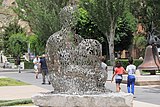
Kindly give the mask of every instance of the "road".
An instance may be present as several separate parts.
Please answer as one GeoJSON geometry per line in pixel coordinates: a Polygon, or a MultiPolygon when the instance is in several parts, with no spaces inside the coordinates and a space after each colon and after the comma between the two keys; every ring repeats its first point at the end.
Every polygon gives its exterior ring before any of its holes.
{"type": "MultiPolygon", "coordinates": [[[[160,85],[151,85],[147,86],[135,86],[135,96],[134,100],[137,101],[148,103],[159,105],[159,107],[160,107],[160,85]]],[[[23,81],[27,83],[29,83],[36,86],[49,90],[51,90],[52,92],[53,88],[52,85],[48,85],[48,84],[44,85],[40,84],[42,83],[42,78],[40,73],[39,78],[40,79],[35,79],[35,75],[33,71],[34,70],[23,70],[22,73],[19,73],[15,70],[11,72],[11,70],[4,70],[0,69],[0,76],[4,76],[12,78],[23,81]]],[[[115,91],[116,87],[115,89],[115,84],[114,82],[112,83],[109,81],[106,82],[106,87],[113,91],[115,91]]],[[[122,91],[127,92],[127,89],[126,84],[121,84],[121,87],[122,91]]]]}

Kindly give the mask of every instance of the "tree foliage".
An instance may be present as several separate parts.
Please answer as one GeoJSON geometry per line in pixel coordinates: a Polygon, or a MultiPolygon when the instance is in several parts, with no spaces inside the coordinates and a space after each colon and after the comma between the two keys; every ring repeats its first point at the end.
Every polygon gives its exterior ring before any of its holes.
{"type": "Polygon", "coordinates": [[[101,43],[105,41],[104,37],[105,39],[105,37],[103,33],[99,30],[97,25],[91,20],[91,18],[86,10],[81,7],[78,9],[77,15],[76,13],[77,17],[77,23],[75,27],[76,27],[76,33],[77,33],[83,37],[83,38],[90,39],[95,39],[99,41],[101,43]]]}
{"type": "MultiPolygon", "coordinates": [[[[134,17],[128,10],[124,12],[122,16],[118,18],[116,30],[115,41],[114,39],[115,45],[115,51],[117,51],[128,50],[128,49],[132,43],[133,37],[133,32],[137,31],[136,30],[137,21],[135,17],[134,17]]],[[[91,18],[86,10],[81,7],[80,7],[76,15],[77,15],[78,22],[76,26],[76,29],[77,33],[81,35],[82,37],[91,39],[95,39],[102,43],[103,44],[107,44],[106,38],[104,34],[100,31],[97,25],[91,19],[91,18]]],[[[104,51],[107,49],[103,50],[102,49],[103,54],[108,54],[104,51]]],[[[104,47],[106,48],[107,47],[103,45],[103,47],[104,47]]]]}
{"type": "Polygon", "coordinates": [[[145,48],[147,44],[147,40],[145,36],[143,35],[135,35],[133,39],[133,46],[138,52],[136,53],[139,53],[139,56],[137,57],[144,56],[145,50],[145,48]]]}
{"type": "Polygon", "coordinates": [[[77,23],[75,27],[76,33],[82,36],[83,38],[88,39],[95,39],[99,41],[102,45],[102,55],[108,55],[108,45],[107,40],[105,36],[99,29],[95,22],[93,22],[93,21],[89,14],[84,8],[80,7],[79,8],[75,15],[76,15],[77,21],[77,23]]]}
{"type": "Polygon", "coordinates": [[[53,34],[55,32],[59,30],[60,30],[61,27],[59,17],[59,13],[62,7],[66,6],[66,5],[69,0],[16,0],[18,6],[19,7],[14,9],[17,14],[18,14],[19,18],[24,19],[22,20],[28,21],[31,27],[33,32],[38,36],[42,44],[45,45],[46,42],[49,36],[53,34]]]}
{"type": "Polygon", "coordinates": [[[137,19],[128,11],[126,11],[122,14],[124,15],[120,17],[119,18],[117,22],[116,33],[115,38],[115,42],[114,40],[115,44],[115,51],[117,51],[128,50],[129,48],[132,44],[133,38],[133,32],[137,31],[136,30],[137,23],[137,19]]]}
{"type": "Polygon", "coordinates": [[[160,26],[160,18],[159,20],[160,15],[159,10],[160,12],[160,1],[158,0],[134,0],[132,1],[131,2],[132,6],[131,7],[132,12],[139,20],[139,22],[143,24],[145,28],[146,31],[150,31],[151,29],[151,27],[152,21],[156,27],[156,28],[160,29],[159,24],[160,26]]]}
{"type": "Polygon", "coordinates": [[[160,24],[160,17],[159,19],[160,15],[160,11],[159,13],[160,9],[160,1],[158,0],[146,0],[145,13],[143,14],[147,14],[143,16],[143,19],[145,23],[147,31],[150,31],[152,29],[150,27],[153,21],[155,27],[160,30],[160,26],[159,28],[160,24]]]}
{"type": "Polygon", "coordinates": [[[37,47],[39,47],[39,45],[38,36],[36,35],[31,35],[27,37],[28,41],[28,46],[29,44],[28,48],[31,50],[28,50],[32,53],[33,53],[37,54],[38,52],[37,51],[37,47]]]}
{"type": "Polygon", "coordinates": [[[4,29],[5,31],[5,33],[3,35],[3,46],[4,52],[7,56],[11,51],[9,48],[9,43],[8,45],[9,39],[11,36],[11,35],[19,33],[23,33],[23,29],[15,22],[12,23],[10,23],[9,26],[4,29]]]}
{"type": "Polygon", "coordinates": [[[81,6],[85,8],[86,9],[93,20],[97,25],[100,31],[106,36],[109,46],[109,53],[111,62],[113,65],[114,57],[114,42],[115,34],[115,30],[117,26],[117,22],[118,18],[122,15],[125,9],[125,6],[127,6],[129,1],[130,0],[80,0],[81,2],[81,6]]]}
{"type": "Polygon", "coordinates": [[[26,35],[23,33],[18,33],[16,34],[11,35],[11,36],[8,41],[9,47],[8,48],[10,51],[10,53],[9,53],[11,56],[17,58],[15,57],[20,56],[24,53],[27,52],[27,43],[28,45],[26,35]]]}

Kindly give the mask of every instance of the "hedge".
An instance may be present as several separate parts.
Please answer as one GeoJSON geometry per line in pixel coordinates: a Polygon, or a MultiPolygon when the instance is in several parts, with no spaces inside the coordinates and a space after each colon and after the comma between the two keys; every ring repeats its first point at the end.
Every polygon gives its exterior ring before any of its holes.
{"type": "MultiPolygon", "coordinates": [[[[126,68],[128,64],[128,59],[118,59],[116,60],[115,61],[115,62],[119,61],[122,65],[125,69],[126,68]]],[[[143,61],[144,60],[135,59],[134,58],[133,63],[137,68],[143,61]]],[[[105,62],[108,64],[106,65],[110,65],[110,61],[105,62]]]]}
{"type": "Polygon", "coordinates": [[[33,69],[34,67],[34,66],[33,62],[30,62],[24,61],[24,69],[33,69]]]}

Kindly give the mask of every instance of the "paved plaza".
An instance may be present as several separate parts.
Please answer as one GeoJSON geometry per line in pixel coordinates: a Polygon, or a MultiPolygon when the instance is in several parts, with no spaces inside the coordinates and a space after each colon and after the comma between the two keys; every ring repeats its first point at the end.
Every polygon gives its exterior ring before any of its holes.
{"type": "MultiPolygon", "coordinates": [[[[30,98],[37,93],[42,92],[48,92],[53,90],[52,86],[47,84],[43,85],[41,84],[42,82],[42,78],[40,73],[39,78],[40,79],[35,79],[35,75],[32,69],[28,70],[23,70],[22,73],[17,73],[19,72],[15,69],[4,69],[0,68],[0,77],[7,77],[16,79],[30,84],[32,85],[20,86],[10,86],[0,87],[0,100],[6,100],[17,99],[26,98],[30,98]]],[[[133,103],[133,107],[160,107],[160,86],[158,85],[150,85],[146,86],[135,86],[135,97],[133,103]]],[[[114,81],[112,84],[110,81],[107,81],[106,87],[112,90],[113,91],[115,91],[115,85],[114,81]]],[[[122,93],[127,91],[126,86],[126,84],[121,84],[122,93]]]]}

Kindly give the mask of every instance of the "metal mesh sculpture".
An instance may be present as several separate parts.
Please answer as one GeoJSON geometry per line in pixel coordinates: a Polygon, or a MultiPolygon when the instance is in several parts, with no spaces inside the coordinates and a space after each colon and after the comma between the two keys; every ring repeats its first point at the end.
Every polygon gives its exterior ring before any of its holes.
{"type": "Polygon", "coordinates": [[[75,6],[65,6],[60,13],[61,17],[62,25],[63,25],[61,30],[57,32],[50,36],[47,42],[46,48],[47,60],[48,67],[50,75],[51,82],[54,89],[54,92],[60,93],[79,94],[83,94],[89,92],[93,93],[93,92],[101,90],[101,91],[105,91],[104,88],[104,84],[107,78],[107,74],[103,72],[102,71],[100,66],[101,62],[100,63],[100,58],[102,54],[102,49],[101,45],[97,40],[89,39],[84,39],[79,35],[75,34],[73,30],[72,30],[74,23],[75,25],[74,15],[73,15],[76,8],[75,6]]]}

